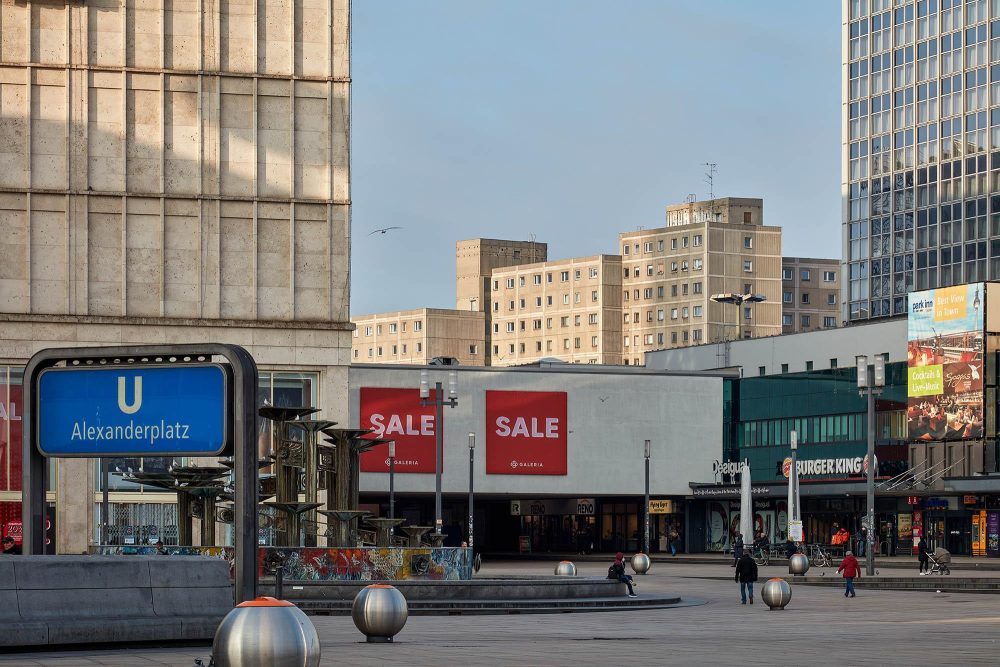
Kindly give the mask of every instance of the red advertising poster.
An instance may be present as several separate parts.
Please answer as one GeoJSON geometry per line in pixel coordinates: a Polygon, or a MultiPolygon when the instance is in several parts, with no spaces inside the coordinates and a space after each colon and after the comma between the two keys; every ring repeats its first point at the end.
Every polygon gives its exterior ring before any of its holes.
{"type": "MultiPolygon", "coordinates": [[[[360,428],[372,428],[378,437],[394,440],[396,445],[395,473],[435,473],[435,426],[434,405],[422,407],[418,389],[384,388],[361,387],[360,392],[360,428]]],[[[361,472],[389,472],[388,443],[373,448],[360,455],[361,472]]]]}
{"type": "Polygon", "coordinates": [[[567,475],[567,394],[562,392],[486,391],[486,474],[541,475],[567,475]]]}
{"type": "Polygon", "coordinates": [[[18,385],[0,385],[0,491],[21,491],[22,461],[22,387],[18,385]]]}

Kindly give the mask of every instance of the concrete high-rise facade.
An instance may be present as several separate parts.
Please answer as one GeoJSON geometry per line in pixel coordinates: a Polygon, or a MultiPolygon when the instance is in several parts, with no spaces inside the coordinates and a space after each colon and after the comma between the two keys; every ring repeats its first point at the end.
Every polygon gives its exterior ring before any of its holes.
{"type": "Polygon", "coordinates": [[[763,200],[748,198],[722,198],[711,200],[671,205],[666,208],[666,227],[619,233],[619,240],[622,256],[622,323],[623,363],[643,365],[646,351],[726,341],[738,338],[777,335],[781,333],[781,279],[782,275],[781,228],[763,225],[763,200]],[[767,301],[738,305],[713,302],[710,297],[719,293],[763,295],[767,301]]]}
{"type": "MultiPolygon", "coordinates": [[[[244,345],[260,365],[262,398],[318,404],[323,418],[346,421],[346,367],[350,360],[349,259],[350,2],[282,0],[129,3],[95,0],[80,4],[27,1],[0,7],[0,349],[0,393],[9,416],[16,405],[23,366],[32,353],[45,347],[217,341],[244,345]]],[[[94,535],[94,461],[59,460],[55,488],[59,550],[78,553],[94,535]]],[[[19,481],[9,474],[0,490],[0,509],[12,511],[20,497],[19,481]]],[[[9,440],[0,469],[11,471],[15,455],[9,440]]],[[[152,505],[170,495],[146,493],[152,505]]]]}
{"type": "Polygon", "coordinates": [[[1000,278],[1000,119],[1000,95],[994,63],[1000,61],[1000,36],[996,28],[1000,4],[983,0],[924,0],[904,3],[885,0],[842,0],[842,152],[843,234],[842,319],[852,321],[906,314],[908,291],[1000,278]]]}
{"type": "Polygon", "coordinates": [[[840,326],[839,285],[840,261],[835,259],[784,257],[782,263],[782,333],[786,334],[833,328],[840,326]]]}
{"type": "Polygon", "coordinates": [[[622,262],[618,255],[597,255],[496,269],[491,272],[492,304],[489,316],[493,366],[509,366],[536,362],[544,358],[554,358],[570,363],[621,364],[621,336],[622,262]]]}
{"type": "Polygon", "coordinates": [[[421,308],[413,310],[354,316],[351,321],[355,324],[352,358],[354,363],[426,364],[439,357],[456,359],[462,365],[485,366],[484,335],[486,314],[481,312],[445,309],[421,308]]]}
{"type": "Polygon", "coordinates": [[[547,261],[547,244],[532,240],[520,241],[497,239],[476,238],[458,241],[456,245],[456,310],[476,310],[486,313],[487,325],[485,332],[485,364],[489,366],[492,347],[489,320],[492,311],[490,277],[493,269],[547,261]]]}

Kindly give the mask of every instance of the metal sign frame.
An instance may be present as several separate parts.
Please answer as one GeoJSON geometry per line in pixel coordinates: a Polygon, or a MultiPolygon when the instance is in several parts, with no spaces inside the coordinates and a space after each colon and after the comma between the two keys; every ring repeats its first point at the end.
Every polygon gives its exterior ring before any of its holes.
{"type": "Polygon", "coordinates": [[[42,371],[64,363],[76,365],[83,369],[110,367],[120,364],[124,367],[199,364],[211,361],[212,356],[225,359],[232,375],[229,425],[227,429],[227,447],[234,455],[234,558],[235,603],[255,599],[257,589],[257,511],[258,489],[256,400],[258,380],[257,366],[249,353],[241,346],[217,343],[44,349],[32,356],[25,369],[23,388],[23,441],[22,502],[23,552],[28,555],[44,553],[46,492],[46,458],[37,447],[38,394],[36,384],[42,371]]]}

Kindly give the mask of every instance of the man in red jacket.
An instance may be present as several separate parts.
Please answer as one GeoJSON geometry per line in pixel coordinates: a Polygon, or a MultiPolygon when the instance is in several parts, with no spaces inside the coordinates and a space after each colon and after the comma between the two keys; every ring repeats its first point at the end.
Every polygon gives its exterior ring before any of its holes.
{"type": "Polygon", "coordinates": [[[837,573],[843,572],[846,583],[846,588],[844,596],[856,597],[854,586],[854,578],[860,578],[860,568],[859,563],[851,551],[846,551],[845,557],[838,568],[837,573]]]}

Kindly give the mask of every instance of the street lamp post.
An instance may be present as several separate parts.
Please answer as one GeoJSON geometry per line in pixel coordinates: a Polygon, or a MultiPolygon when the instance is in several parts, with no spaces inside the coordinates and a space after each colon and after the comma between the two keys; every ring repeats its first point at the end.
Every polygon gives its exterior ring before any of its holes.
{"type": "Polygon", "coordinates": [[[444,396],[443,386],[441,382],[435,382],[434,399],[430,399],[430,391],[427,371],[422,370],[421,374],[419,395],[421,399],[421,406],[434,405],[435,411],[435,535],[441,535],[443,526],[442,509],[442,474],[444,425],[443,420],[443,407],[447,405],[452,408],[457,407],[457,374],[453,371],[448,374],[449,387],[447,400],[444,396]]]}
{"type": "MultiPolygon", "coordinates": [[[[388,441],[389,453],[389,519],[395,519],[394,477],[396,450],[396,444],[394,440],[388,441]]],[[[394,533],[394,529],[390,528],[390,534],[394,533]]]]}
{"type": "Polygon", "coordinates": [[[470,432],[468,435],[469,459],[469,485],[468,508],[468,546],[471,550],[474,545],[474,463],[475,442],[476,438],[475,433],[470,432]]]}
{"type": "MultiPolygon", "coordinates": [[[[766,301],[766,296],[761,294],[752,294],[721,293],[710,296],[710,300],[717,303],[731,303],[737,306],[736,319],[737,339],[742,338],[741,315],[741,306],[745,303],[758,303],[766,301]]],[[[730,353],[728,343],[726,339],[727,344],[725,362],[726,366],[730,366],[730,353]]]]}
{"type": "Polygon", "coordinates": [[[649,506],[650,502],[649,498],[650,494],[650,459],[651,441],[647,439],[644,442],[645,483],[644,506],[644,515],[645,519],[644,524],[643,553],[650,554],[650,547],[649,543],[650,537],[650,519],[649,506]]]}
{"type": "Polygon", "coordinates": [[[875,501],[875,416],[875,397],[880,394],[885,384],[885,355],[879,354],[874,356],[870,377],[867,354],[856,356],[857,384],[860,396],[867,396],[867,455],[865,459],[867,465],[866,476],[866,502],[867,506],[866,521],[867,532],[866,555],[866,576],[874,576],[874,563],[875,501]]]}

